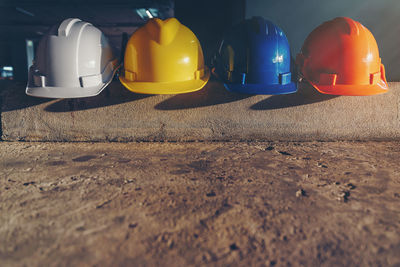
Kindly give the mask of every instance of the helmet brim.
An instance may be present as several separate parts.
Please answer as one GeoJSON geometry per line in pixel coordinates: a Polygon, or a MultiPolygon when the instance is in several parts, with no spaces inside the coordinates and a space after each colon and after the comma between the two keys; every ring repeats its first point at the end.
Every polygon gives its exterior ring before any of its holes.
{"type": "MultiPolygon", "coordinates": [[[[26,94],[30,96],[44,98],[77,98],[92,97],[100,94],[111,82],[117,70],[119,69],[120,65],[117,65],[113,71],[110,75],[106,82],[101,84],[97,86],[87,87],[42,87],[32,86],[33,82],[30,77],[29,80],[26,89],[26,94]]],[[[31,77],[33,75],[28,75],[31,77]]]]}
{"type": "Polygon", "coordinates": [[[126,80],[124,76],[119,77],[121,83],[129,90],[135,93],[144,94],[154,94],[158,95],[165,94],[179,94],[193,92],[197,91],[203,88],[207,83],[210,77],[210,71],[206,66],[205,68],[204,76],[202,78],[194,80],[174,82],[134,82],[126,80]]]}
{"type": "Polygon", "coordinates": [[[229,84],[225,83],[224,85],[227,90],[231,92],[246,94],[253,94],[274,95],[289,94],[297,92],[297,85],[294,81],[290,83],[285,85],[277,84],[266,85],[264,84],[229,84]]]}
{"type": "Polygon", "coordinates": [[[70,87],[72,88],[64,87],[26,87],[26,94],[30,96],[44,98],[78,98],[91,97],[100,94],[103,90],[109,83],[103,85],[94,87],[88,87],[84,88],[80,87],[70,87]]]}
{"type": "Polygon", "coordinates": [[[381,94],[386,93],[389,89],[387,82],[381,79],[377,84],[371,85],[344,85],[340,84],[334,85],[318,85],[308,80],[308,81],[315,89],[321,93],[326,94],[332,95],[355,96],[365,96],[381,94]]]}

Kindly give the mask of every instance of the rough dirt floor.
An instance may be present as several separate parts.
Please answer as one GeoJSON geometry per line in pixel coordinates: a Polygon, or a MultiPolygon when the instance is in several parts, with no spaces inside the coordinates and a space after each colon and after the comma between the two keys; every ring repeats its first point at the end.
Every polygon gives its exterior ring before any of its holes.
{"type": "Polygon", "coordinates": [[[0,147],[0,266],[180,266],[199,265],[224,266],[228,265],[283,266],[400,266],[400,143],[387,142],[279,143],[66,143],[13,143],[1,142],[0,147]]]}

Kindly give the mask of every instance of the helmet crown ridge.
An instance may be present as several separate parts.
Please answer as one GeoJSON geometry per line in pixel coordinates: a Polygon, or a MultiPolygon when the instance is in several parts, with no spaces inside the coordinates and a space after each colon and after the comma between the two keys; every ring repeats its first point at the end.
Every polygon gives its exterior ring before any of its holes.
{"type": "Polygon", "coordinates": [[[339,27],[341,32],[350,35],[359,35],[360,33],[360,26],[362,26],[361,24],[347,17],[338,17],[329,22],[338,27],[339,27]]]}
{"type": "Polygon", "coordinates": [[[76,23],[81,21],[80,19],[76,18],[71,18],[63,21],[60,25],[58,29],[58,36],[64,36],[64,37],[68,36],[71,30],[72,26],[76,23]]]}
{"type": "Polygon", "coordinates": [[[267,37],[271,37],[273,38],[278,36],[283,36],[284,34],[282,30],[276,25],[270,21],[263,19],[265,18],[259,17],[253,17],[249,22],[252,33],[258,35],[262,35],[267,37]]]}
{"type": "Polygon", "coordinates": [[[149,20],[146,26],[145,27],[148,33],[149,33],[153,40],[162,45],[166,45],[170,43],[174,40],[179,29],[180,25],[179,21],[175,18],[170,18],[164,21],[160,19],[156,18],[149,20]]]}

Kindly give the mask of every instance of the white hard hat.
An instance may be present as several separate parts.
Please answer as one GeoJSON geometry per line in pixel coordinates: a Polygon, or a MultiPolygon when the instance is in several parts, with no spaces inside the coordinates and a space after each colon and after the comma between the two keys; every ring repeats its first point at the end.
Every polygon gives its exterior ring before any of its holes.
{"type": "Polygon", "coordinates": [[[97,95],[111,82],[119,64],[105,35],[98,29],[91,24],[76,18],[71,18],[63,21],[58,28],[54,26],[47,35],[43,37],[38,46],[34,64],[30,67],[26,94],[32,96],[50,98],[76,98],[93,96],[97,95]]]}

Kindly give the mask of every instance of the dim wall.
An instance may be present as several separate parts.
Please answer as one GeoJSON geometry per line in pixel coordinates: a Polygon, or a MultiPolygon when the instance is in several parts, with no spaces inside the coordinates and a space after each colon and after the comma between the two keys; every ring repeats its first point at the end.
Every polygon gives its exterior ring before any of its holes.
{"type": "Polygon", "coordinates": [[[400,81],[400,0],[338,0],[332,1],[322,0],[247,0],[246,5],[246,17],[249,18],[253,16],[262,16],[278,24],[285,32],[290,42],[292,51],[294,55],[298,53],[306,37],[312,30],[323,22],[339,16],[345,16],[350,17],[360,22],[370,30],[377,40],[381,55],[382,61],[386,68],[387,79],[390,81],[400,81]]]}

